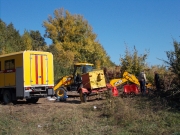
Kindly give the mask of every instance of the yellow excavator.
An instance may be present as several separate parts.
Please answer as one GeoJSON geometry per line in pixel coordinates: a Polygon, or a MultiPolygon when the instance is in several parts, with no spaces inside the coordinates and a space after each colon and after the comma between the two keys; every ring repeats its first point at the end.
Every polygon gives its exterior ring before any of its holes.
{"type": "MultiPolygon", "coordinates": [[[[122,78],[114,79],[110,80],[110,84],[114,87],[114,86],[118,87],[124,85],[122,84],[126,84],[128,82],[136,84],[138,86],[140,86],[140,84],[136,76],[127,72],[126,70],[123,74],[123,77],[122,78]]],[[[146,83],[146,87],[147,89],[151,89],[152,88],[152,84],[148,83],[146,83]]]]}
{"type": "Polygon", "coordinates": [[[76,92],[79,94],[81,102],[86,102],[86,97],[94,93],[100,93],[109,90],[106,85],[105,76],[103,70],[94,70],[93,68],[93,64],[89,63],[75,63],[74,66],[74,70],[72,75],[70,75],[62,77],[54,87],[55,94],[58,99],[58,101],[65,101],[68,94],[66,94],[72,92],[76,92]]]}

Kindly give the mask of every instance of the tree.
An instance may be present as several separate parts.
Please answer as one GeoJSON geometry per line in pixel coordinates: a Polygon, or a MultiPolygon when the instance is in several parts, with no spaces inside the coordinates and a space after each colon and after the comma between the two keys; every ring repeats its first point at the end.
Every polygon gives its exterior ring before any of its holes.
{"type": "Polygon", "coordinates": [[[28,31],[25,30],[23,36],[22,34],[22,39],[23,45],[21,49],[22,50],[32,50],[32,44],[33,42],[31,37],[28,31]]]}
{"type": "Polygon", "coordinates": [[[92,28],[84,18],[80,15],[71,15],[68,11],[64,11],[64,9],[54,10],[54,18],[51,16],[49,16],[48,21],[44,21],[43,25],[46,29],[46,32],[45,37],[51,38],[53,43],[51,48],[49,49],[56,48],[61,48],[60,50],[56,50],[56,54],[58,54],[58,58],[54,58],[59,62],[59,64],[67,65],[62,63],[64,60],[67,64],[67,60],[71,66],[74,61],[85,62],[90,62],[94,64],[95,64],[95,61],[100,60],[101,65],[108,65],[112,64],[109,57],[102,46],[100,44],[96,39],[97,35],[94,33],[92,28]],[[70,53],[70,56],[66,55],[70,53]],[[68,59],[72,59],[69,62],[68,59]],[[70,57],[72,58],[67,58],[70,57]]]}
{"type": "Polygon", "coordinates": [[[147,58],[147,54],[145,54],[139,55],[137,50],[136,49],[134,45],[134,48],[132,52],[132,53],[128,50],[128,46],[127,48],[126,46],[125,55],[124,57],[120,57],[121,72],[123,73],[125,71],[129,72],[136,75],[136,76],[138,75],[140,71],[145,70],[146,70],[147,66],[145,62],[147,58]]]}
{"type": "Polygon", "coordinates": [[[20,37],[19,31],[17,31],[14,27],[12,23],[11,23],[8,25],[6,25],[1,19],[0,21],[0,54],[4,54],[14,52],[19,51],[19,48],[22,44],[21,39],[21,35],[20,37]]]}
{"type": "Polygon", "coordinates": [[[166,56],[167,54],[168,61],[166,61],[164,60],[165,63],[169,65],[173,73],[174,72],[176,74],[179,79],[180,79],[180,63],[179,65],[180,61],[180,43],[176,42],[178,41],[173,41],[173,43],[174,51],[166,51],[166,56]]]}
{"type": "Polygon", "coordinates": [[[4,54],[5,53],[5,49],[6,37],[6,25],[0,18],[0,54],[4,54]]]}
{"type": "Polygon", "coordinates": [[[39,31],[35,31],[31,30],[30,31],[29,33],[32,40],[32,50],[36,50],[45,51],[47,48],[45,40],[41,35],[39,31]]]}
{"type": "Polygon", "coordinates": [[[47,51],[49,51],[53,53],[54,59],[54,70],[55,80],[57,80],[61,78],[62,76],[69,75],[69,72],[70,74],[72,68],[71,66],[73,65],[74,55],[71,51],[66,51],[66,52],[63,50],[61,45],[57,44],[52,44],[48,49],[47,51]]]}

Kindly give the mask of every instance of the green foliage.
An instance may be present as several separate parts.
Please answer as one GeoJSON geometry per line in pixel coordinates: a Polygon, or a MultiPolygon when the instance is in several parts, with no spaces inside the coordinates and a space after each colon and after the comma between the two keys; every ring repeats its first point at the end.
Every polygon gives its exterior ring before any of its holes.
{"type": "Polygon", "coordinates": [[[19,31],[17,31],[14,27],[12,23],[11,23],[8,25],[6,25],[1,19],[0,21],[0,54],[4,54],[14,52],[19,51],[19,48],[22,44],[21,39],[21,35],[20,37],[19,31]]]}
{"type": "Polygon", "coordinates": [[[22,41],[23,45],[21,46],[21,50],[35,50],[42,51],[46,51],[48,47],[46,45],[45,40],[41,35],[39,31],[32,31],[32,29],[29,33],[29,31],[24,31],[24,34],[22,36],[22,41]]]}
{"type": "Polygon", "coordinates": [[[120,60],[121,64],[121,68],[122,74],[125,70],[126,71],[133,74],[138,75],[140,71],[144,70],[148,67],[147,66],[145,62],[147,58],[147,54],[139,55],[138,52],[134,46],[134,50],[131,52],[129,51],[127,47],[126,48],[124,57],[121,57],[120,60]]]}
{"type": "Polygon", "coordinates": [[[164,87],[164,90],[168,89],[171,84],[171,83],[174,78],[174,76],[171,71],[166,68],[166,66],[162,65],[154,65],[148,68],[150,69],[146,71],[146,75],[148,82],[154,85],[155,86],[154,78],[154,74],[156,71],[159,75],[161,82],[162,80],[163,85],[166,85],[166,87],[164,87]]]}
{"type": "Polygon", "coordinates": [[[25,31],[23,35],[22,36],[22,41],[23,45],[21,49],[22,50],[32,50],[32,39],[29,33],[30,32],[25,31]]]}
{"type": "Polygon", "coordinates": [[[71,75],[69,74],[73,72],[70,72],[72,68],[71,68],[73,64],[74,60],[73,62],[74,58],[74,54],[70,51],[65,51],[63,50],[61,45],[57,44],[54,44],[50,46],[48,50],[49,52],[50,50],[53,54],[54,58],[54,70],[55,80],[56,80],[62,77],[62,76],[71,75]]]}
{"type": "Polygon", "coordinates": [[[174,50],[175,51],[168,51],[166,52],[168,60],[169,61],[165,61],[165,63],[167,63],[170,67],[172,69],[172,73],[173,71],[178,77],[180,80],[180,63],[179,65],[180,61],[180,43],[179,43],[176,41],[173,42],[174,50]]]}
{"type": "Polygon", "coordinates": [[[32,30],[29,32],[25,30],[22,36],[19,33],[14,27],[12,23],[11,23],[8,25],[6,25],[1,19],[0,22],[0,54],[4,54],[8,53],[21,51],[26,50],[39,50],[46,51],[48,47],[46,45],[43,37],[41,36],[39,31],[32,31],[32,30]]]}
{"type": "Polygon", "coordinates": [[[46,32],[45,37],[51,38],[53,43],[54,44],[50,45],[49,51],[52,51],[54,55],[57,64],[61,64],[57,66],[59,66],[69,68],[70,66],[74,61],[79,62],[89,62],[95,64],[96,61],[99,60],[98,64],[101,63],[101,67],[103,66],[112,65],[112,62],[111,62],[109,57],[104,49],[98,41],[96,40],[97,36],[93,31],[92,27],[87,23],[89,22],[82,17],[84,16],[78,15],[72,15],[67,11],[62,10],[64,9],[54,10],[54,18],[50,15],[47,21],[44,21],[44,27],[46,28],[46,32]],[[68,60],[69,64],[66,64],[68,60]]]}
{"type": "Polygon", "coordinates": [[[47,48],[45,41],[45,40],[41,35],[39,31],[35,31],[31,30],[29,33],[31,38],[32,38],[32,50],[34,50],[45,51],[47,48]]]}

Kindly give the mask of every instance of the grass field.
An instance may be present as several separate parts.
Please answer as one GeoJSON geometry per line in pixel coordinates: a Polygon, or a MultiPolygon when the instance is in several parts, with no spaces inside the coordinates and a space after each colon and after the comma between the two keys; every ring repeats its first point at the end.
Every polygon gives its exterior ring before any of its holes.
{"type": "Polygon", "coordinates": [[[107,99],[101,100],[90,100],[86,103],[80,103],[79,99],[69,99],[65,102],[51,102],[45,99],[41,99],[37,104],[26,104],[24,101],[20,102],[16,105],[0,105],[0,134],[3,135],[69,135],[180,135],[180,111],[169,106],[166,101],[156,97],[147,97],[135,96],[137,97],[130,98],[112,97],[107,99]]]}

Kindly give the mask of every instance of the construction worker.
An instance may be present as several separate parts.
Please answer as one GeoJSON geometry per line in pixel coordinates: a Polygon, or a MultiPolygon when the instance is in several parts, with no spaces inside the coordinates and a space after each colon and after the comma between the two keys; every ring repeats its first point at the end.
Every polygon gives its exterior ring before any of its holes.
{"type": "Polygon", "coordinates": [[[154,82],[156,87],[156,91],[157,89],[159,92],[160,88],[160,80],[159,75],[156,70],[154,73],[154,82]]]}
{"type": "Polygon", "coordinates": [[[138,78],[140,85],[141,94],[144,95],[146,94],[146,87],[145,87],[147,79],[146,78],[145,72],[143,71],[142,73],[141,71],[138,77],[138,78]]]}

